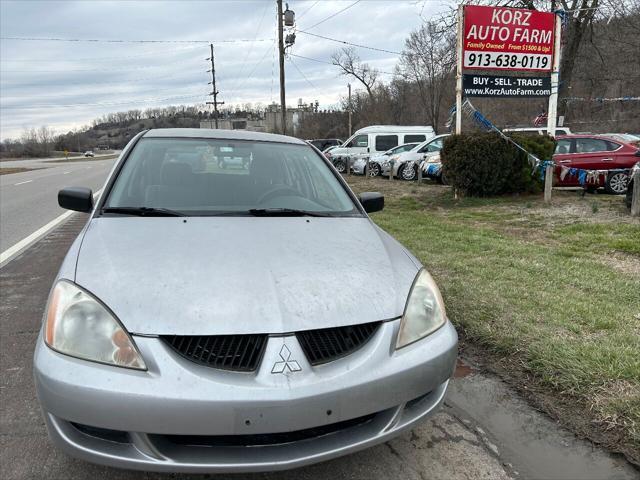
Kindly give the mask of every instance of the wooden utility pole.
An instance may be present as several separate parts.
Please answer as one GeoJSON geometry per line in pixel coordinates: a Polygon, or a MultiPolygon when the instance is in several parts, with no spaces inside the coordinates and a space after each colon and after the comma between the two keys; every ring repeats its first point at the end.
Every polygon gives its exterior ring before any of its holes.
{"type": "Polygon", "coordinates": [[[352,113],[351,94],[351,86],[352,85],[348,84],[348,137],[351,137],[352,133],[352,113]]]}
{"type": "Polygon", "coordinates": [[[285,87],[285,80],[284,61],[285,49],[283,35],[283,17],[282,0],[277,0],[278,18],[278,34],[279,66],[280,92],[281,114],[281,122],[282,134],[286,136],[286,110],[285,87]]]}
{"type": "Polygon", "coordinates": [[[212,82],[211,80],[212,87],[212,91],[209,95],[213,96],[213,102],[205,102],[208,104],[212,104],[214,107],[214,116],[215,128],[217,129],[219,128],[218,121],[218,105],[223,105],[224,102],[217,102],[217,96],[219,92],[216,87],[215,65],[214,54],[214,49],[213,44],[210,44],[210,55],[212,82]]]}

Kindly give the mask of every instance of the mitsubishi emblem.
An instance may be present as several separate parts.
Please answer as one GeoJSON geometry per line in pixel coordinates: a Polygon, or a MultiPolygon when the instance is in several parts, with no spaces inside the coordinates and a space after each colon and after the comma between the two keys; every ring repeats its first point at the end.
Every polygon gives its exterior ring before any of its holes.
{"type": "Polygon", "coordinates": [[[279,355],[282,360],[275,363],[272,368],[271,373],[274,374],[284,374],[287,369],[291,372],[296,372],[301,371],[301,368],[297,361],[291,359],[291,353],[287,346],[283,345],[279,353],[279,355]]]}

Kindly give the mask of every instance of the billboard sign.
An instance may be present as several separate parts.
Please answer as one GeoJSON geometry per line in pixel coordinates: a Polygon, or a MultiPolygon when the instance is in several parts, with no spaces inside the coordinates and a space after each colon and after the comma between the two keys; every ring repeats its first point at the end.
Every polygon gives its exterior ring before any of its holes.
{"type": "Polygon", "coordinates": [[[464,23],[462,45],[464,54],[463,59],[463,68],[468,69],[538,71],[550,71],[552,67],[555,17],[553,13],[542,12],[525,9],[464,5],[464,23]]]}
{"type": "Polygon", "coordinates": [[[466,97],[545,97],[551,95],[551,80],[549,76],[541,77],[505,76],[493,76],[485,75],[463,74],[463,95],[466,97]]]}

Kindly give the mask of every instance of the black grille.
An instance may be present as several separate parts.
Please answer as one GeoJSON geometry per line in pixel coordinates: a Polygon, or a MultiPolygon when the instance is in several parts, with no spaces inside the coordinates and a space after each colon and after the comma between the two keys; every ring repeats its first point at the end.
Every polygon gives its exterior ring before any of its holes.
{"type": "Polygon", "coordinates": [[[297,338],[307,358],[312,365],[317,365],[329,362],[352,353],[366,343],[375,333],[380,325],[380,322],[370,323],[343,327],[331,328],[300,332],[296,333],[297,338]]]}
{"type": "Polygon", "coordinates": [[[151,437],[160,437],[174,444],[186,446],[228,447],[237,446],[256,446],[279,445],[307,440],[336,433],[351,428],[366,424],[374,418],[376,414],[372,414],[332,424],[315,427],[297,431],[265,434],[209,436],[193,435],[154,435],[151,437]]]}
{"type": "Polygon", "coordinates": [[[191,361],[215,368],[244,372],[255,371],[259,364],[265,350],[267,335],[261,334],[257,335],[230,335],[208,336],[162,336],[161,338],[178,353],[191,361]]]}

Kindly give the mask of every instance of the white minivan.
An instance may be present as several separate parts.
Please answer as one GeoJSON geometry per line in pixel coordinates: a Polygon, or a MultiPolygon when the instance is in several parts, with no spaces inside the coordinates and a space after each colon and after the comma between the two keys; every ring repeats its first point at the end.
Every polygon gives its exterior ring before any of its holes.
{"type": "Polygon", "coordinates": [[[377,125],[363,128],[357,131],[341,146],[331,150],[325,154],[332,162],[338,171],[342,173],[346,171],[346,162],[347,158],[352,159],[372,154],[385,152],[399,145],[410,143],[420,143],[435,136],[434,128],[430,126],[391,126],[377,125]]]}

